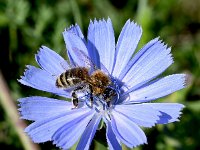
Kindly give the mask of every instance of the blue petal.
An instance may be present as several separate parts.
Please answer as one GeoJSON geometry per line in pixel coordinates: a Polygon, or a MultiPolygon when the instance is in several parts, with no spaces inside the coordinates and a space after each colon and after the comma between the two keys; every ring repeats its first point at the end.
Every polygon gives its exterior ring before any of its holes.
{"type": "MultiPolygon", "coordinates": [[[[77,118],[75,118],[70,122],[66,123],[63,127],[59,128],[55,133],[52,138],[53,142],[53,144],[56,144],[56,146],[61,147],[63,149],[68,149],[74,145],[80,137],[84,131],[92,117],[93,117],[94,114],[91,110],[91,112],[83,114],[83,115],[77,118]]],[[[83,147],[82,148],[83,150],[83,147]]]]}
{"type": "Polygon", "coordinates": [[[120,34],[117,44],[116,48],[115,65],[113,72],[113,76],[117,77],[119,76],[121,72],[127,64],[132,56],[137,46],[142,34],[142,30],[140,26],[133,22],[129,22],[131,21],[129,19],[124,26],[120,34]]]}
{"type": "Polygon", "coordinates": [[[173,61],[170,53],[171,49],[166,47],[167,46],[160,42],[162,41],[158,41],[158,39],[154,39],[144,46],[133,58],[124,69],[120,75],[119,79],[123,81],[122,82],[126,83],[126,86],[133,88],[137,88],[151,80],[162,73],[164,71],[173,63],[173,61]]]}
{"type": "Polygon", "coordinates": [[[61,89],[57,88],[55,84],[56,82],[56,78],[57,77],[53,76],[44,70],[37,68],[33,66],[27,66],[27,69],[24,74],[19,81],[20,83],[25,85],[28,86],[35,88],[39,90],[50,92],[61,96],[70,97],[70,93],[67,92],[61,89]]]}
{"type": "Polygon", "coordinates": [[[70,31],[72,30],[65,30],[63,33],[64,38],[67,50],[68,50],[68,55],[70,55],[70,59],[71,63],[74,63],[79,66],[83,66],[84,65],[80,63],[83,63],[78,60],[81,58],[77,57],[76,50],[77,49],[78,49],[82,51],[87,55],[88,55],[87,49],[85,44],[83,40],[84,39],[82,39],[77,35],[73,32],[70,31]]]}
{"type": "Polygon", "coordinates": [[[78,24],[74,24],[76,25],[72,25],[69,29],[68,27],[67,31],[72,33],[76,35],[81,38],[81,39],[85,41],[84,36],[78,24]]]}
{"type": "Polygon", "coordinates": [[[157,124],[165,124],[177,121],[179,121],[179,119],[178,119],[181,113],[180,111],[184,108],[184,105],[176,103],[146,103],[144,104],[150,106],[154,109],[160,111],[161,115],[159,116],[160,118],[157,122],[157,124]]]}
{"type": "Polygon", "coordinates": [[[145,54],[146,51],[150,52],[152,51],[147,51],[153,46],[157,43],[155,42],[158,42],[158,38],[156,38],[154,39],[149,42],[138,52],[137,52],[134,56],[123,69],[118,78],[121,80],[122,80],[127,73],[138,60],[143,54],[145,54]]]}
{"type": "Polygon", "coordinates": [[[92,59],[92,60],[100,69],[100,62],[107,68],[110,74],[113,68],[115,51],[115,40],[114,33],[111,21],[109,18],[107,21],[103,20],[97,21],[95,19],[94,24],[91,20],[88,30],[88,46],[89,54],[92,59]]]}
{"type": "Polygon", "coordinates": [[[18,101],[20,102],[19,104],[20,108],[19,109],[21,116],[21,118],[25,119],[30,120],[36,121],[42,119],[46,119],[50,117],[58,115],[66,112],[71,111],[72,105],[70,102],[59,100],[51,98],[42,97],[36,96],[31,96],[33,97],[28,97],[19,99],[18,101]]]}
{"type": "Polygon", "coordinates": [[[59,55],[55,52],[48,48],[49,47],[42,46],[40,49],[40,50],[36,56],[36,58],[35,56],[37,62],[40,66],[42,68],[48,72],[52,75],[56,76],[61,74],[62,73],[67,69],[65,68],[69,68],[68,63],[59,55]]]}
{"type": "Polygon", "coordinates": [[[113,131],[112,128],[111,123],[109,121],[105,121],[104,119],[104,121],[106,124],[106,137],[109,148],[109,150],[122,150],[122,148],[116,137],[116,136],[113,131]]]}
{"type": "Polygon", "coordinates": [[[88,116],[91,112],[90,113],[90,109],[80,109],[80,108],[78,109],[69,111],[69,112],[61,114],[60,115],[51,117],[43,120],[39,120],[33,123],[26,128],[25,131],[32,139],[35,143],[39,143],[48,141],[52,140],[52,137],[55,132],[64,125],[68,123],[68,122],[72,122],[76,119],[86,115],[87,114],[88,116]]]}
{"type": "Polygon", "coordinates": [[[125,144],[126,146],[131,147],[129,148],[135,147],[141,144],[147,143],[147,140],[145,135],[143,131],[132,121],[125,116],[113,110],[112,113],[111,120],[111,124],[113,131],[119,140],[125,144]]]}
{"type": "MultiPolygon", "coordinates": [[[[173,74],[175,75],[170,75],[152,82],[147,84],[140,88],[132,92],[130,92],[133,89],[128,90],[124,95],[128,94],[129,93],[129,100],[127,103],[141,102],[145,102],[157,99],[158,98],[168,95],[176,91],[184,88],[185,86],[185,74],[173,74]]],[[[125,96],[122,96],[122,100],[123,98],[125,96]]]]}
{"type": "Polygon", "coordinates": [[[116,105],[114,109],[118,112],[122,114],[127,117],[135,123],[140,126],[147,127],[151,127],[155,125],[160,118],[158,117],[161,116],[161,113],[157,110],[148,105],[144,104],[131,104],[129,105],[116,105]]]}
{"type": "Polygon", "coordinates": [[[101,115],[95,115],[87,126],[78,144],[76,149],[79,150],[88,150],[93,138],[98,127],[99,123],[101,119],[101,115]]]}

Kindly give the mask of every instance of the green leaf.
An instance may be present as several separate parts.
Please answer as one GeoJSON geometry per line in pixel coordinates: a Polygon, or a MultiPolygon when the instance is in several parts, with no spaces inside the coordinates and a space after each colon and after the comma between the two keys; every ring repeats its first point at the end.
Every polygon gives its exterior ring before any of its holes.
{"type": "Polygon", "coordinates": [[[200,110],[200,100],[196,101],[187,102],[185,103],[186,107],[187,108],[191,110],[191,111],[198,112],[199,114],[200,110]]]}
{"type": "Polygon", "coordinates": [[[95,145],[94,150],[107,150],[107,147],[101,143],[95,140],[94,143],[95,145]]]}

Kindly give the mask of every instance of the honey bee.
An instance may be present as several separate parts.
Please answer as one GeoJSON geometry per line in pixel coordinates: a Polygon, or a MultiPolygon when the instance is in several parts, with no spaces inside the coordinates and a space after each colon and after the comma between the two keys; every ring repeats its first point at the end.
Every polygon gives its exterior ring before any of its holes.
{"type": "MultiPolygon", "coordinates": [[[[105,73],[102,70],[98,69],[94,70],[91,74],[89,68],[85,67],[73,67],[75,68],[68,69],[57,77],[56,82],[56,87],[66,89],[73,88],[71,95],[72,97],[72,102],[75,108],[79,107],[78,106],[78,97],[77,92],[86,89],[84,88],[88,88],[90,91],[90,96],[91,106],[93,106],[93,97],[96,96],[102,96],[105,101],[106,101],[109,106],[112,96],[116,95],[116,93],[113,89],[108,86],[112,84],[111,78],[105,73]]],[[[88,61],[86,62],[91,62],[87,56],[81,52],[80,54],[88,61]]]]}
{"type": "Polygon", "coordinates": [[[91,107],[93,103],[93,96],[95,96],[102,95],[106,102],[109,103],[110,103],[111,97],[115,95],[115,93],[111,88],[107,87],[112,83],[111,80],[108,75],[106,75],[103,71],[99,70],[100,69],[94,71],[90,76],[89,73],[89,69],[84,67],[75,67],[77,68],[72,68],[68,70],[67,70],[58,77],[56,81],[56,85],[58,88],[62,88],[66,89],[68,88],[75,87],[71,94],[72,98],[72,102],[76,109],[78,106],[78,98],[76,92],[85,88],[86,86],[84,85],[88,85],[91,94],[90,98],[91,102],[91,107]]]}

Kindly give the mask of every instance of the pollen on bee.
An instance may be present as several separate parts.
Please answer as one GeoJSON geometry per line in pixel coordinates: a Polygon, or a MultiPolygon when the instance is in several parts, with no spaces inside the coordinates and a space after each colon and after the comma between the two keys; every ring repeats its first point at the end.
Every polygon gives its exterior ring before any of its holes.
{"type": "Polygon", "coordinates": [[[105,73],[100,70],[95,70],[97,71],[93,72],[92,76],[91,74],[91,79],[95,86],[100,87],[104,87],[110,84],[111,82],[109,76],[105,74],[105,73]]]}

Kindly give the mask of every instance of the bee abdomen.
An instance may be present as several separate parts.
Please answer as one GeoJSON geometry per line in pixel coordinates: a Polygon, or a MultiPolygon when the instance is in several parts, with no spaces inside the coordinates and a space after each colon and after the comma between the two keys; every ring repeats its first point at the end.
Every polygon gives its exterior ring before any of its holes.
{"type": "Polygon", "coordinates": [[[86,68],[73,68],[71,69],[70,69],[63,73],[57,78],[56,82],[56,86],[59,88],[68,88],[74,86],[78,84],[82,84],[80,83],[84,82],[88,75],[88,70],[87,72],[86,68]]]}
{"type": "Polygon", "coordinates": [[[60,88],[62,88],[70,86],[71,84],[66,78],[65,72],[66,73],[65,71],[64,73],[63,73],[57,78],[56,82],[56,86],[60,88]]]}

